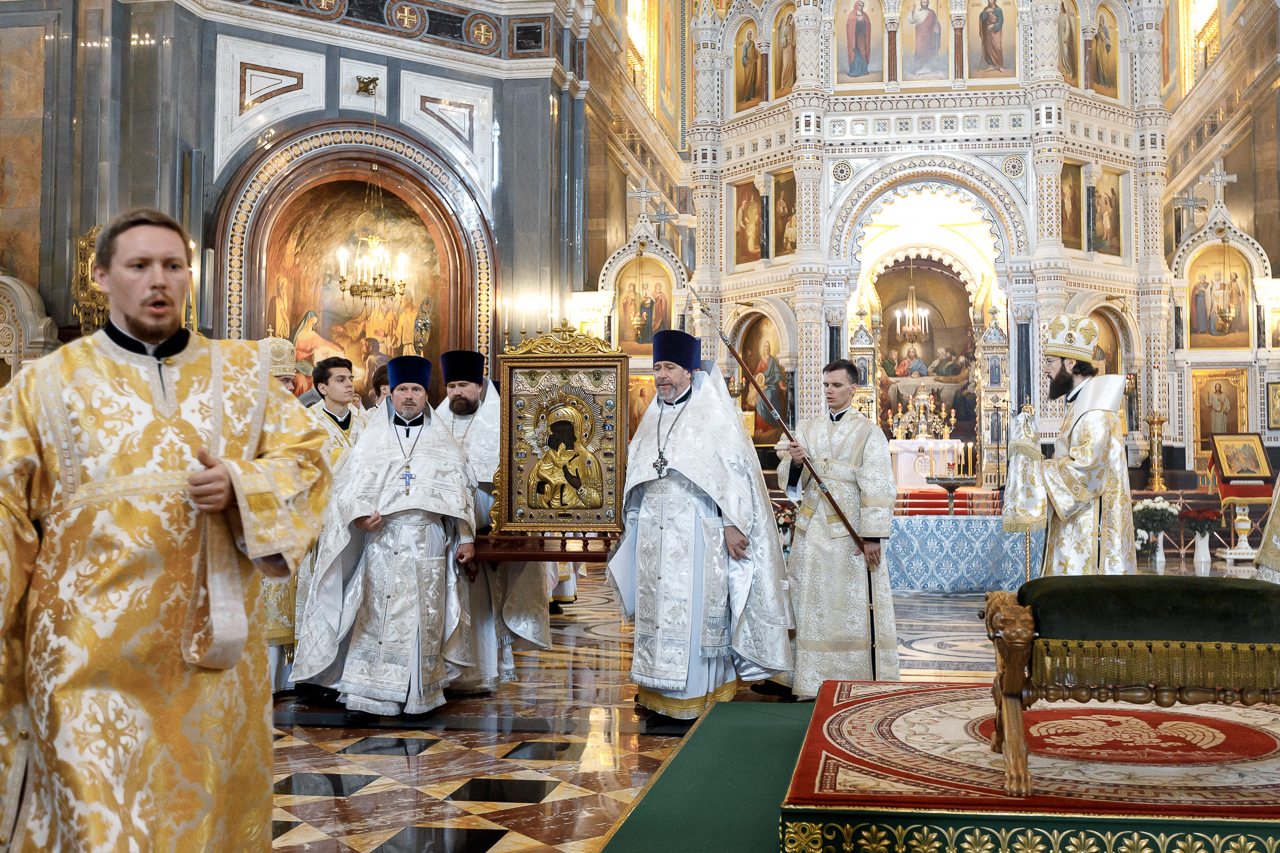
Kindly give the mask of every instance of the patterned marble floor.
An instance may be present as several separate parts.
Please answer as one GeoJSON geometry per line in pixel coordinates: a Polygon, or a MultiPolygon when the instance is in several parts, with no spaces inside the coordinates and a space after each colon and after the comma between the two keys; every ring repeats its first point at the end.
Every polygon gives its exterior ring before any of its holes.
{"type": "MultiPolygon", "coordinates": [[[[553,619],[554,649],[517,655],[520,680],[490,696],[457,699],[429,715],[395,719],[352,714],[339,721],[332,710],[294,698],[280,698],[276,704],[274,850],[295,853],[503,853],[543,851],[594,853],[687,731],[687,726],[656,725],[635,710],[635,687],[628,682],[631,642],[601,568],[579,581],[578,600],[553,619]]],[[[920,593],[894,596],[904,680],[972,680],[990,678],[995,664],[979,618],[982,596],[920,593]]],[[[743,689],[735,701],[774,701],[743,689]]]]}

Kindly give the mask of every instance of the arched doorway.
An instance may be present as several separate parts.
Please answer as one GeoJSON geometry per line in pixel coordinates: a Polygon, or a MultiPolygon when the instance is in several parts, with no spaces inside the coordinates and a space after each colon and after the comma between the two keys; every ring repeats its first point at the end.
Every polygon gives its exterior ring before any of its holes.
{"type": "Polygon", "coordinates": [[[898,410],[908,408],[913,397],[922,390],[930,395],[948,416],[954,409],[956,420],[951,436],[972,441],[976,431],[978,376],[974,368],[976,343],[972,324],[970,296],[959,276],[949,266],[929,258],[908,258],[893,263],[875,279],[874,287],[881,309],[880,340],[880,422],[887,430],[898,410]],[[914,294],[915,303],[925,316],[918,332],[909,328],[908,303],[914,294]]]}
{"type": "MultiPolygon", "coordinates": [[[[296,341],[302,372],[326,355],[341,354],[354,362],[359,385],[381,360],[416,350],[435,361],[441,351],[470,347],[488,353],[490,342],[493,244],[474,190],[447,160],[427,146],[389,130],[323,122],[302,130],[243,167],[232,180],[224,200],[217,230],[223,271],[214,320],[228,338],[257,338],[271,330],[296,341]],[[365,304],[340,292],[338,249],[347,248],[349,255],[370,226],[371,189],[381,190],[386,234],[391,239],[393,257],[406,255],[405,295],[365,304]]],[[[432,398],[443,396],[438,370],[432,379],[432,398]]]]}

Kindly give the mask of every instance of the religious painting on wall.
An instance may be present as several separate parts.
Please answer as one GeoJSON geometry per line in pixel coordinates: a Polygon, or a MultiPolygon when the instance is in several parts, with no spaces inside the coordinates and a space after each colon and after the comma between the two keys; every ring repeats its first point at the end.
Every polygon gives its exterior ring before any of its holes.
{"type": "Polygon", "coordinates": [[[736,266],[760,260],[762,239],[762,205],[760,192],[753,181],[733,186],[734,207],[733,212],[734,255],[733,261],[736,266]]]}
{"type": "Polygon", "coordinates": [[[1080,84],[1080,28],[1076,5],[1070,0],[1060,0],[1057,22],[1058,67],[1066,83],[1077,88],[1080,84]]]}
{"type": "Polygon", "coordinates": [[[678,145],[681,107],[681,88],[684,57],[681,34],[684,25],[682,9],[677,0],[658,0],[657,50],[658,54],[657,117],[671,140],[678,145]]]}
{"type": "Polygon", "coordinates": [[[1192,370],[1193,409],[1196,449],[1200,452],[1211,452],[1213,435],[1234,434],[1246,432],[1248,407],[1246,370],[1242,368],[1223,370],[1192,370]]]}
{"type": "Polygon", "coordinates": [[[1093,251],[1103,254],[1118,256],[1123,256],[1123,227],[1121,174],[1102,169],[1096,183],[1093,198],[1093,251]]]}
{"type": "Polygon", "coordinates": [[[968,72],[971,78],[983,79],[1015,77],[1017,73],[1017,36],[1016,3],[1012,0],[968,0],[968,21],[969,43],[968,72]]]}
{"type": "Polygon", "coordinates": [[[628,443],[634,435],[640,424],[656,393],[655,380],[653,374],[634,374],[629,377],[628,384],[628,431],[627,435],[628,443]]]}
{"type": "Polygon", "coordinates": [[[784,97],[793,91],[796,80],[796,50],[795,11],[794,5],[783,6],[776,19],[772,44],[772,54],[774,58],[773,91],[773,99],[784,97]]]}
{"type": "Polygon", "coordinates": [[[768,56],[759,50],[759,39],[756,24],[748,22],[739,30],[735,41],[734,60],[734,111],[743,111],[759,105],[765,98],[768,82],[768,56]]]}
{"type": "Polygon", "coordinates": [[[788,418],[790,389],[787,374],[777,359],[781,349],[780,338],[776,325],[769,317],[759,314],[750,320],[742,336],[740,350],[746,364],[751,367],[756,383],[763,392],[763,397],[748,385],[740,397],[742,410],[755,414],[752,438],[754,444],[773,446],[782,434],[782,422],[773,416],[769,403],[783,419],[788,418]]]}
{"type": "Polygon", "coordinates": [[[651,258],[640,257],[630,261],[622,268],[615,281],[615,326],[617,330],[616,340],[620,349],[629,355],[651,357],[653,336],[657,332],[672,328],[672,281],[669,273],[663,265],[651,258]]]}
{"type": "Polygon", "coordinates": [[[403,255],[406,285],[403,296],[367,301],[344,295],[339,288],[340,250],[346,250],[349,273],[362,246],[360,239],[376,226],[366,203],[366,182],[343,180],[324,183],[302,192],[280,213],[267,240],[263,300],[265,315],[264,329],[291,340],[296,346],[298,369],[295,385],[299,395],[311,388],[314,365],[325,357],[340,356],[352,360],[357,393],[367,399],[369,380],[378,367],[398,355],[419,353],[436,363],[441,349],[439,336],[432,333],[448,315],[449,284],[459,273],[452,265],[447,225],[426,211],[419,211],[391,191],[383,191],[384,216],[379,225],[395,258],[403,255]]]}
{"type": "Polygon", "coordinates": [[[773,210],[772,221],[773,235],[772,244],[774,257],[795,253],[797,244],[796,201],[796,184],[793,170],[789,170],[774,175],[772,198],[773,210]]]}
{"type": "Polygon", "coordinates": [[[835,11],[836,59],[836,83],[878,83],[884,80],[884,62],[883,57],[884,35],[883,10],[879,0],[840,0],[835,11]]]}
{"type": "Polygon", "coordinates": [[[622,519],[623,480],[626,464],[628,416],[628,356],[615,352],[606,341],[569,330],[560,330],[528,340],[497,358],[503,417],[499,469],[495,477],[495,527],[498,532],[620,532],[622,519]]]}
{"type": "Polygon", "coordinates": [[[1093,363],[1101,375],[1120,375],[1120,351],[1119,338],[1115,326],[1110,317],[1101,311],[1094,311],[1089,316],[1098,324],[1099,332],[1099,338],[1095,344],[1093,363]]]}
{"type": "Polygon", "coordinates": [[[908,0],[903,4],[907,11],[901,16],[902,62],[903,82],[937,81],[951,79],[949,25],[945,6],[941,17],[938,13],[936,0],[908,0]]]}
{"type": "Polygon", "coordinates": [[[1084,213],[1083,209],[1082,174],[1082,165],[1071,163],[1064,163],[1060,179],[1062,240],[1066,248],[1079,250],[1084,248],[1083,233],[1084,213]]]}
{"type": "Polygon", "coordinates": [[[1272,475],[1271,467],[1260,434],[1255,433],[1237,434],[1221,434],[1215,433],[1212,437],[1215,458],[1220,477],[1228,482],[1243,480],[1270,482],[1272,475]]]}
{"type": "Polygon", "coordinates": [[[1190,349],[1248,348],[1252,345],[1249,319],[1252,281],[1250,267],[1239,251],[1216,242],[1207,246],[1193,258],[1187,267],[1188,340],[1190,349]]]}
{"type": "Polygon", "coordinates": [[[1115,15],[1106,5],[1099,5],[1097,12],[1097,31],[1093,38],[1091,86],[1096,93],[1118,99],[1118,78],[1120,42],[1115,15]]]}
{"type": "Polygon", "coordinates": [[[1270,431],[1280,431],[1280,382],[1266,382],[1267,408],[1267,429],[1270,431]]]}

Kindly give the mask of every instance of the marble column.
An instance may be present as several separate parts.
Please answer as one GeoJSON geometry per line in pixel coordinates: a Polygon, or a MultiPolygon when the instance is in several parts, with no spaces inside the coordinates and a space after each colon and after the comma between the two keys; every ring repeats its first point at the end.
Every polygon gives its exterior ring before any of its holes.
{"type": "Polygon", "coordinates": [[[691,154],[689,174],[697,226],[696,242],[697,262],[692,284],[707,300],[715,318],[714,323],[694,308],[691,331],[701,337],[704,358],[715,358],[719,347],[718,324],[720,317],[719,295],[725,248],[721,231],[721,220],[723,199],[721,161],[722,84],[727,75],[731,81],[732,68],[726,76],[721,56],[714,46],[719,38],[720,23],[713,0],[700,0],[694,11],[692,26],[695,48],[693,61],[694,75],[694,115],[687,138],[691,154]]]}
{"type": "Polygon", "coordinates": [[[886,91],[895,92],[900,90],[900,85],[898,81],[897,66],[899,18],[895,16],[885,16],[886,36],[885,51],[886,83],[886,91]]]}
{"type": "Polygon", "coordinates": [[[964,53],[964,32],[965,16],[962,12],[951,16],[951,25],[953,36],[953,54],[954,64],[952,85],[953,89],[962,89],[966,88],[964,53]]]}

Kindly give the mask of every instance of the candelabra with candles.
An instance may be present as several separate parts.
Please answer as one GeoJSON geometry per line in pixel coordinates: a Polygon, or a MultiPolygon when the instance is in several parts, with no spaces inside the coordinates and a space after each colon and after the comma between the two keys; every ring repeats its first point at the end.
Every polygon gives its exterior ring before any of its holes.
{"type": "Polygon", "coordinates": [[[1168,421],[1162,414],[1152,410],[1145,419],[1149,429],[1149,436],[1150,477],[1148,487],[1149,491],[1166,491],[1166,486],[1163,476],[1163,444],[1162,427],[1168,421]]]}
{"type": "Polygon", "coordinates": [[[393,267],[390,253],[379,236],[370,235],[360,238],[354,260],[353,277],[348,278],[348,261],[350,257],[345,247],[337,252],[339,263],[339,289],[343,294],[362,299],[385,299],[403,295],[406,289],[407,255],[400,252],[393,267]]]}
{"type": "Polygon", "coordinates": [[[942,472],[926,479],[929,484],[940,486],[948,492],[948,515],[953,515],[955,494],[959,488],[973,486],[977,479],[973,465],[973,442],[968,442],[956,447],[941,449],[942,462],[941,466],[942,472]]]}

